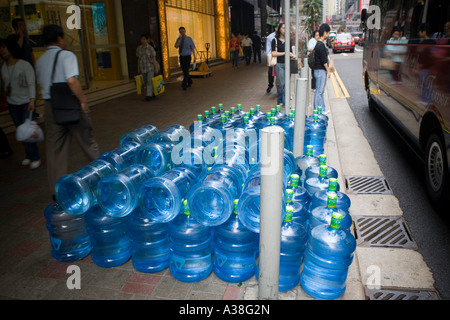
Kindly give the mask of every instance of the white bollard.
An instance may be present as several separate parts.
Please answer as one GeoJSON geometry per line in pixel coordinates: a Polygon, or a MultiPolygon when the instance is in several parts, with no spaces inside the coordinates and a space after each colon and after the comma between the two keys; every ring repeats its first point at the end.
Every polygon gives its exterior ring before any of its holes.
{"type": "Polygon", "coordinates": [[[295,110],[293,146],[293,154],[295,158],[299,157],[303,155],[304,138],[305,128],[305,123],[306,111],[308,104],[309,97],[308,88],[308,78],[296,78],[296,105],[295,110]]]}
{"type": "Polygon", "coordinates": [[[283,174],[284,166],[284,129],[278,126],[269,126],[261,130],[261,155],[260,212],[260,233],[259,256],[259,299],[264,300],[273,300],[278,299],[281,232],[282,214],[283,174]]]}

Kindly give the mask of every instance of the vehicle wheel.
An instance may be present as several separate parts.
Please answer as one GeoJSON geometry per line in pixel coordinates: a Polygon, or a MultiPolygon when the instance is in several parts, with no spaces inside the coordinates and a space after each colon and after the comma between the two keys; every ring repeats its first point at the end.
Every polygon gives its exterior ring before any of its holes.
{"type": "Polygon", "coordinates": [[[350,50],[351,53],[355,52],[354,51],[354,49],[350,50]]]}
{"type": "Polygon", "coordinates": [[[444,203],[447,198],[448,186],[448,178],[446,154],[443,141],[442,140],[438,133],[434,132],[428,135],[425,152],[425,178],[428,194],[432,203],[440,208],[444,203]]]}
{"type": "Polygon", "coordinates": [[[336,54],[337,53],[336,50],[333,49],[333,53],[336,54]]]}

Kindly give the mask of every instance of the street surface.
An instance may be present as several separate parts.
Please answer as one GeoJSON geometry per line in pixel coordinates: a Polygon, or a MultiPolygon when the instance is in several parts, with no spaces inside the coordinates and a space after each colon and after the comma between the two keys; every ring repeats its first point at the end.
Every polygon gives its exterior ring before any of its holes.
{"type": "Polygon", "coordinates": [[[337,71],[349,94],[347,100],[359,125],[370,145],[377,161],[393,193],[398,199],[400,207],[403,212],[403,216],[418,246],[418,252],[422,254],[425,261],[432,271],[435,281],[435,287],[438,291],[442,299],[450,299],[450,218],[447,213],[437,213],[428,201],[423,175],[424,168],[422,162],[409,148],[403,141],[396,131],[391,128],[384,118],[377,113],[371,113],[368,108],[366,94],[363,87],[362,72],[362,47],[357,46],[354,53],[347,53],[333,54],[330,49],[330,57],[334,60],[337,71]]]}

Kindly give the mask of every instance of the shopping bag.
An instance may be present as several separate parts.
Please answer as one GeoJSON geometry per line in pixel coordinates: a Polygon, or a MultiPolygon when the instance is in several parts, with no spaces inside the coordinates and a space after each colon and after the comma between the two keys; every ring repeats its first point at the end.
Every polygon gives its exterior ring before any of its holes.
{"type": "Polygon", "coordinates": [[[26,119],[24,123],[17,127],[16,132],[16,139],[21,142],[32,143],[34,143],[39,142],[44,140],[44,135],[42,130],[38,124],[34,121],[32,119],[32,113],[30,113],[30,118],[26,119]]]}
{"type": "Polygon", "coordinates": [[[143,75],[141,74],[136,76],[135,75],[135,79],[137,92],[138,95],[142,94],[143,90],[143,75]]]}
{"type": "Polygon", "coordinates": [[[154,94],[156,96],[160,94],[164,93],[165,89],[165,85],[164,84],[162,75],[159,75],[152,78],[152,82],[154,94]]]}

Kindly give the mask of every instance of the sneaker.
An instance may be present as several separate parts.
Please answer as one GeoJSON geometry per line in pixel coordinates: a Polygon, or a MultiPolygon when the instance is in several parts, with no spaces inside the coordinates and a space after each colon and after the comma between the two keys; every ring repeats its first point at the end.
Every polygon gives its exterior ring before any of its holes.
{"type": "Polygon", "coordinates": [[[266,88],[266,93],[270,93],[270,92],[273,87],[274,86],[268,86],[267,90],[266,88]]]}
{"type": "Polygon", "coordinates": [[[22,165],[26,166],[31,164],[31,160],[29,159],[25,159],[22,161],[22,165]]]}
{"type": "Polygon", "coordinates": [[[41,165],[41,161],[39,160],[35,161],[33,161],[30,163],[30,167],[31,169],[35,169],[39,167],[41,165]]]}

